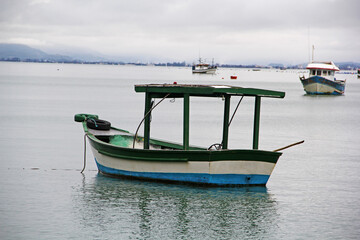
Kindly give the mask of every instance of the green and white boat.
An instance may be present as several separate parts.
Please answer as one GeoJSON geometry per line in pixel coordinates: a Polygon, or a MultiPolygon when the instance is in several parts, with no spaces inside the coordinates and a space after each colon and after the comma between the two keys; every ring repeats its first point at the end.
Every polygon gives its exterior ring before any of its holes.
{"type": "Polygon", "coordinates": [[[249,88],[245,88],[221,85],[183,85],[175,84],[159,84],[135,85],[135,92],[145,93],[144,136],[140,136],[121,129],[110,126],[108,121],[100,120],[97,115],[85,114],[75,114],[75,121],[82,122],[85,134],[89,141],[99,172],[107,176],[124,177],[147,180],[188,183],[221,186],[265,186],[282,152],[258,150],[261,97],[274,98],[284,98],[285,92],[249,88]],[[221,144],[215,144],[215,150],[211,147],[204,148],[189,146],[189,113],[191,97],[211,97],[224,99],[223,131],[221,144]],[[152,99],[162,99],[159,103],[166,98],[183,98],[183,144],[178,144],[150,138],[150,127],[151,111],[158,105],[152,106],[152,99]],[[253,138],[252,149],[228,149],[228,137],[230,118],[230,99],[235,96],[255,98],[253,138]]]}

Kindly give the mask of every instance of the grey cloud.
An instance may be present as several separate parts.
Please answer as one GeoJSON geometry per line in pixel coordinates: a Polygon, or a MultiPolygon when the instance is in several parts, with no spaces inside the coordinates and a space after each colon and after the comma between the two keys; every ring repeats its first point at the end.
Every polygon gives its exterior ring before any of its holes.
{"type": "Polygon", "coordinates": [[[137,0],[129,1],[107,0],[102,1],[88,0],[71,1],[67,0],[26,0],[10,1],[6,0],[0,2],[0,41],[5,42],[13,41],[32,40],[53,45],[60,44],[72,46],[84,46],[105,53],[120,54],[124,53],[141,55],[141,53],[166,58],[167,54],[181,58],[191,58],[198,53],[200,46],[207,52],[215,57],[225,59],[234,59],[234,56],[239,56],[239,62],[251,58],[262,58],[262,52],[267,52],[275,58],[287,59],[287,55],[298,55],[299,61],[309,54],[303,52],[308,47],[307,38],[313,43],[319,45],[319,54],[327,55],[326,51],[338,54],[333,58],[353,58],[348,60],[359,60],[359,45],[360,31],[359,26],[360,18],[357,12],[360,6],[360,1],[354,0],[304,0],[300,1],[282,0],[271,1],[261,0],[246,1],[226,0],[222,1],[186,0],[165,1],[159,0],[137,0]],[[289,54],[280,54],[273,49],[280,49],[285,51],[289,54]],[[346,44],[343,52],[338,50],[342,44],[346,44]]]}

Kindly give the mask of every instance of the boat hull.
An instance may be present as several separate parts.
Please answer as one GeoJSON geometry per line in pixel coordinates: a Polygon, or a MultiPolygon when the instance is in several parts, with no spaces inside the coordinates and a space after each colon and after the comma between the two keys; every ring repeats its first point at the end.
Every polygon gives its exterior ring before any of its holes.
{"type": "Polygon", "coordinates": [[[304,89],[307,94],[316,95],[341,95],[344,93],[345,89],[345,81],[332,81],[322,77],[316,76],[311,76],[313,77],[305,78],[300,78],[301,83],[302,82],[304,89]]]}
{"type": "Polygon", "coordinates": [[[192,73],[198,73],[211,74],[215,74],[215,73],[217,69],[215,68],[212,68],[208,69],[194,69],[193,68],[192,73]]]}
{"type": "Polygon", "coordinates": [[[98,168],[101,174],[118,177],[126,177],[158,181],[175,182],[197,184],[223,186],[237,185],[245,186],[266,185],[271,174],[281,153],[256,150],[234,150],[212,151],[202,150],[197,151],[169,150],[155,150],[133,149],[124,148],[101,142],[94,137],[89,137],[92,150],[98,168]]]}

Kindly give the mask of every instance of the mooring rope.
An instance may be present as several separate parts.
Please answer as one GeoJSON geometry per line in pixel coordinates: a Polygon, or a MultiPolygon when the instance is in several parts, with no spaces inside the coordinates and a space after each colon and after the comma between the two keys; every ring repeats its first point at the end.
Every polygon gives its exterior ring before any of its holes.
{"type": "Polygon", "coordinates": [[[94,122],[96,129],[98,126],[95,119],[91,118],[89,119],[94,122]]]}
{"type": "Polygon", "coordinates": [[[144,117],[139,124],[135,133],[133,143],[133,148],[135,148],[135,142],[137,137],[138,131],[141,125],[144,121],[146,117],[150,114],[153,109],[157,107],[160,103],[170,95],[170,93],[169,93],[163,97],[156,105],[151,108],[150,109],[145,115],[144,117]]]}
{"type": "Polygon", "coordinates": [[[81,173],[83,173],[84,169],[85,171],[86,163],[86,139],[87,135],[85,132],[84,137],[84,161],[83,170],[82,168],[81,173]]]}

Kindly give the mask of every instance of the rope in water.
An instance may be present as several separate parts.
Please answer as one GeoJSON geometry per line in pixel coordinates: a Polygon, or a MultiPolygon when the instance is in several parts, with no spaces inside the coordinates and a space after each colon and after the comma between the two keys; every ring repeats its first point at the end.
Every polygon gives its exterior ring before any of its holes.
{"type": "Polygon", "coordinates": [[[85,132],[84,139],[84,161],[83,170],[82,168],[81,173],[83,173],[84,169],[85,171],[86,163],[86,139],[87,135],[85,132]]]}
{"type": "Polygon", "coordinates": [[[135,133],[133,143],[133,148],[135,148],[135,141],[137,137],[138,131],[141,125],[144,121],[146,117],[150,114],[152,110],[156,108],[160,103],[170,95],[170,93],[169,93],[163,97],[156,105],[151,108],[150,109],[145,115],[144,117],[139,124],[135,133]]]}

